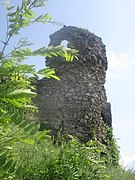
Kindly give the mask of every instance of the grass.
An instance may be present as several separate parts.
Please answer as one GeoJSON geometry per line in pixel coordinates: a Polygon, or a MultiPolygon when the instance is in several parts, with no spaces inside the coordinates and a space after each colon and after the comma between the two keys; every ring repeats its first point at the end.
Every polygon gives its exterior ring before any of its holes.
{"type": "Polygon", "coordinates": [[[125,170],[121,167],[110,167],[112,168],[108,168],[108,173],[110,177],[109,180],[135,180],[135,172],[131,172],[130,170],[125,170]]]}
{"type": "Polygon", "coordinates": [[[53,145],[50,141],[43,142],[30,147],[29,145],[21,146],[16,149],[18,154],[18,167],[21,166],[21,168],[15,174],[14,179],[18,180],[23,179],[32,180],[30,179],[37,180],[43,180],[41,179],[48,180],[79,180],[77,179],[83,180],[88,179],[97,180],[108,179],[108,177],[105,170],[104,161],[102,160],[101,162],[100,154],[100,150],[95,149],[91,149],[91,147],[87,147],[83,145],[73,138],[68,144],[63,144],[60,146],[56,144],[57,145],[53,145]]]}
{"type": "Polygon", "coordinates": [[[53,144],[52,140],[45,140],[41,142],[37,141],[34,145],[24,144],[17,144],[16,147],[15,152],[17,156],[17,160],[16,169],[13,173],[9,173],[7,178],[3,180],[135,180],[135,173],[128,171],[124,170],[123,168],[118,165],[112,165],[110,161],[106,162],[108,159],[105,147],[97,141],[91,141],[86,145],[82,144],[74,138],[67,143],[65,142],[60,145],[56,144],[53,144]],[[106,157],[101,157],[101,152],[106,153],[106,157]]]}

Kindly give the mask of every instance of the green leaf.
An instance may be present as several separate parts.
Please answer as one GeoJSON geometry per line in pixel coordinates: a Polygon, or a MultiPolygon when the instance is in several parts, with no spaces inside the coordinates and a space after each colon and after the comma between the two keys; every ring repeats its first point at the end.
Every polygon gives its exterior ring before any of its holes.
{"type": "Polygon", "coordinates": [[[51,20],[51,17],[48,13],[44,15],[41,15],[34,20],[34,22],[41,22],[45,24],[46,23],[51,20]]]}
{"type": "Polygon", "coordinates": [[[16,162],[13,162],[9,169],[8,170],[9,173],[13,173],[15,170],[16,162]]]}
{"type": "Polygon", "coordinates": [[[23,142],[26,143],[33,145],[31,144],[34,144],[35,140],[34,142],[34,139],[30,138],[25,138],[20,140],[23,142]]]}
{"type": "Polygon", "coordinates": [[[34,15],[35,13],[33,11],[26,7],[25,10],[26,13],[30,15],[34,15]]]}
{"type": "Polygon", "coordinates": [[[40,21],[42,19],[43,15],[41,15],[37,17],[34,21],[40,21]]]}
{"type": "Polygon", "coordinates": [[[16,174],[19,175],[20,175],[20,173],[22,169],[22,165],[16,167],[17,169],[16,170],[16,174]]]}
{"type": "Polygon", "coordinates": [[[4,170],[7,170],[12,167],[10,166],[12,165],[14,161],[12,159],[8,161],[3,167],[4,170]]]}
{"type": "Polygon", "coordinates": [[[16,12],[12,12],[14,13],[7,13],[8,16],[15,16],[16,14],[16,12]]]}
{"type": "Polygon", "coordinates": [[[0,155],[0,167],[2,167],[5,163],[7,159],[6,154],[7,156],[7,153],[3,153],[5,154],[0,155]]]}
{"type": "Polygon", "coordinates": [[[39,71],[37,73],[44,76],[45,77],[50,78],[51,77],[57,80],[61,80],[55,75],[55,70],[53,69],[47,68],[43,68],[45,69],[42,69],[39,71]]]}
{"type": "Polygon", "coordinates": [[[55,52],[51,52],[49,53],[55,56],[57,56],[59,55],[55,52]]]}
{"type": "Polygon", "coordinates": [[[25,55],[25,50],[23,49],[19,49],[20,56],[21,55],[25,55]]]}
{"type": "Polygon", "coordinates": [[[44,131],[43,131],[39,133],[38,134],[36,137],[38,140],[42,139],[46,136],[47,132],[46,130],[44,131]]]}
{"type": "Polygon", "coordinates": [[[55,73],[54,69],[46,68],[40,70],[39,69],[38,74],[47,74],[51,72],[52,70],[54,74],[55,73]]]}
{"type": "Polygon", "coordinates": [[[26,53],[31,54],[32,52],[30,48],[26,48],[26,53]]]}
{"type": "Polygon", "coordinates": [[[22,123],[24,118],[23,115],[19,115],[19,113],[15,112],[17,113],[13,116],[12,116],[11,120],[12,118],[12,122],[13,122],[17,125],[21,124],[22,123]]]}
{"type": "Polygon", "coordinates": [[[4,6],[5,5],[8,5],[10,2],[10,0],[7,0],[3,1],[4,6]]]}
{"type": "Polygon", "coordinates": [[[6,10],[10,10],[14,8],[14,6],[10,6],[6,7],[6,10]]]}
{"type": "Polygon", "coordinates": [[[11,115],[11,119],[16,119],[19,115],[20,114],[16,111],[14,111],[11,115]]]}
{"type": "Polygon", "coordinates": [[[24,131],[30,131],[36,126],[35,123],[36,122],[34,122],[30,124],[24,128],[24,131]]]}
{"type": "Polygon", "coordinates": [[[29,122],[26,120],[24,120],[19,126],[19,127],[24,129],[28,124],[29,122]]]}
{"type": "Polygon", "coordinates": [[[21,89],[17,89],[19,90],[15,90],[7,95],[7,97],[13,98],[14,96],[14,98],[17,97],[15,98],[20,97],[31,97],[29,98],[34,97],[36,96],[36,93],[33,92],[29,89],[23,89],[25,90],[21,89]]]}
{"type": "Polygon", "coordinates": [[[73,61],[74,57],[75,56],[71,55],[70,60],[71,61],[73,61]]]}
{"type": "Polygon", "coordinates": [[[48,13],[43,16],[43,17],[46,21],[50,21],[51,19],[51,17],[48,13]]]}
{"type": "Polygon", "coordinates": [[[47,53],[44,53],[41,55],[52,58],[51,52],[50,54],[46,52],[47,53]]]}
{"type": "Polygon", "coordinates": [[[18,28],[20,27],[16,28],[12,31],[8,33],[10,33],[16,35],[14,34],[19,34],[19,32],[20,28],[18,28]]]}
{"type": "Polygon", "coordinates": [[[0,59],[3,59],[4,55],[1,51],[0,54],[0,59]]]}
{"type": "Polygon", "coordinates": [[[30,135],[35,135],[37,132],[39,128],[36,126],[31,130],[30,135]]]}
{"type": "Polygon", "coordinates": [[[34,18],[35,14],[33,11],[26,7],[25,7],[24,11],[25,9],[25,14],[24,12],[23,17],[28,18],[29,19],[34,18]]]}
{"type": "Polygon", "coordinates": [[[57,80],[61,80],[60,79],[59,77],[54,75],[50,75],[51,77],[57,80]]]}
{"type": "Polygon", "coordinates": [[[30,135],[37,135],[35,134],[39,131],[40,125],[41,124],[35,124],[37,125],[33,126],[32,130],[30,131],[30,135]]]}
{"type": "Polygon", "coordinates": [[[16,22],[16,18],[9,18],[9,22],[16,22]]]}

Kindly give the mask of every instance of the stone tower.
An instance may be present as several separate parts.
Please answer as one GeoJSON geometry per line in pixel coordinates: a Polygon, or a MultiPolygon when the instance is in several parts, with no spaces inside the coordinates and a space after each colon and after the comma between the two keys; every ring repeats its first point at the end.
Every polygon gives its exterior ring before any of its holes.
{"type": "Polygon", "coordinates": [[[97,137],[100,141],[104,142],[105,130],[107,126],[111,127],[112,124],[110,103],[107,102],[106,92],[104,86],[106,77],[107,63],[106,53],[105,46],[102,42],[101,38],[92,33],[87,30],[75,27],[69,26],[64,26],[64,27],[50,36],[50,45],[57,46],[55,45],[60,45],[63,40],[65,40],[68,42],[67,46],[79,50],[78,59],[74,59],[72,62],[68,62],[60,57],[47,58],[45,65],[55,69],[57,76],[61,79],[59,81],[52,79],[48,79],[44,78],[38,81],[37,86],[37,93],[38,95],[36,99],[39,109],[39,113],[38,115],[41,122],[41,129],[50,129],[52,134],[56,134],[60,130],[63,135],[67,133],[78,137],[85,142],[92,138],[93,131],[96,133],[97,137]]]}

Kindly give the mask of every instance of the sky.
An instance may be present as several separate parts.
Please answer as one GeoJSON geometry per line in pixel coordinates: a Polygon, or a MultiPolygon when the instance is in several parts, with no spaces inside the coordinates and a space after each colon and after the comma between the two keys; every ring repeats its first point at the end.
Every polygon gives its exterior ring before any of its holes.
{"type": "MultiPolygon", "coordinates": [[[[134,138],[135,134],[135,109],[134,111],[135,103],[135,34],[135,19],[134,21],[135,13],[135,0],[67,0],[48,0],[45,10],[40,9],[35,12],[38,14],[44,14],[47,12],[51,14],[54,20],[61,22],[66,25],[71,25],[87,29],[98,36],[102,38],[103,42],[106,46],[106,51],[108,62],[109,67],[107,71],[106,84],[105,84],[108,101],[111,102],[112,107],[113,129],[114,134],[120,147],[121,161],[125,166],[129,165],[135,161],[135,142],[134,138]]],[[[22,30],[21,33],[24,36],[29,37],[29,40],[36,43],[32,48],[38,48],[43,46],[47,46],[49,42],[49,35],[62,27],[55,25],[49,24],[45,25],[41,24],[38,24],[22,30]]],[[[4,40],[5,22],[4,13],[2,8],[0,5],[0,39],[4,40]]],[[[44,64],[44,59],[40,58],[33,58],[28,61],[32,64],[36,64],[37,69],[43,68],[44,64]]],[[[15,40],[11,40],[11,44],[14,44],[18,37],[15,37],[15,40]]],[[[11,0],[11,2],[16,3],[18,0],[11,0]]],[[[0,48],[2,45],[0,43],[0,48]]]]}

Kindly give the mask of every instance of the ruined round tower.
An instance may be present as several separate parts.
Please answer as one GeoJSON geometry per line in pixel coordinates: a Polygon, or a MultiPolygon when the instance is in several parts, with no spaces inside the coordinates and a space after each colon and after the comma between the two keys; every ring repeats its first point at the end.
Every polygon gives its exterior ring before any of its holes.
{"type": "Polygon", "coordinates": [[[37,93],[36,102],[39,108],[38,116],[41,123],[41,129],[50,129],[52,134],[56,134],[59,130],[63,134],[70,134],[78,137],[85,142],[92,138],[93,132],[94,131],[98,139],[103,142],[105,137],[105,131],[106,127],[111,127],[112,125],[111,109],[110,105],[107,101],[106,93],[104,85],[105,84],[107,65],[107,60],[105,46],[102,42],[101,38],[92,33],[87,30],[76,27],[69,26],[65,26],[50,36],[50,44],[48,45],[55,46],[60,45],[62,41],[66,40],[68,42],[67,47],[74,48],[79,50],[78,55],[78,59],[74,59],[72,62],[68,62],[64,59],[60,57],[46,58],[46,66],[53,68],[55,68],[56,74],[60,79],[60,82],[52,78],[48,79],[44,78],[38,81],[37,86],[37,93]]]}

